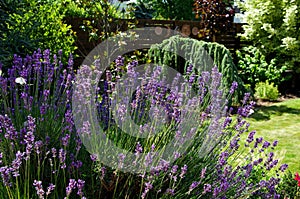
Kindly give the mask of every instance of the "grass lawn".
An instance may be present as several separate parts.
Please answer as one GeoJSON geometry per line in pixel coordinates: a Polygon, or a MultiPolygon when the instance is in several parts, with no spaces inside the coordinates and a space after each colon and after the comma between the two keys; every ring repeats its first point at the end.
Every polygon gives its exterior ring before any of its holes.
{"type": "Polygon", "coordinates": [[[251,123],[250,130],[256,130],[257,132],[256,136],[263,136],[267,140],[271,142],[275,140],[279,141],[276,151],[277,156],[282,158],[282,163],[287,163],[289,166],[289,170],[293,172],[300,172],[300,99],[290,99],[285,101],[263,106],[257,107],[255,109],[255,113],[247,120],[251,123]]]}

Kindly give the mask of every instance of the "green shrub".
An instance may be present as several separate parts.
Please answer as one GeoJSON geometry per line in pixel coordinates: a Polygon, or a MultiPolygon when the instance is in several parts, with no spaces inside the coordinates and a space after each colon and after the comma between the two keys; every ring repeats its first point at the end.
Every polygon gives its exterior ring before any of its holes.
{"type": "Polygon", "coordinates": [[[252,46],[248,46],[241,49],[241,50],[237,51],[239,75],[246,84],[250,84],[252,90],[254,90],[255,85],[260,82],[263,82],[267,80],[271,82],[274,82],[275,85],[278,85],[285,80],[287,80],[282,75],[286,67],[278,67],[277,63],[278,63],[276,59],[273,59],[269,62],[267,62],[265,57],[257,47],[252,46]]]}
{"type": "Polygon", "coordinates": [[[255,87],[255,97],[262,100],[277,100],[279,96],[279,92],[277,86],[274,86],[274,83],[270,83],[267,81],[265,82],[259,82],[255,87]]]}
{"type": "Polygon", "coordinates": [[[110,1],[100,1],[80,0],[75,1],[73,0],[53,0],[61,3],[66,11],[66,16],[69,17],[74,17],[93,18],[97,18],[97,20],[103,20],[105,15],[106,14],[108,18],[117,18],[122,14],[118,11],[116,7],[112,6],[109,2],[110,1]]]}
{"type": "Polygon", "coordinates": [[[64,23],[65,10],[59,1],[49,1],[27,0],[14,0],[10,1],[0,1],[0,10],[6,15],[3,15],[1,23],[4,28],[1,28],[0,33],[2,36],[0,39],[0,60],[6,69],[11,63],[14,54],[25,56],[28,54],[32,54],[37,48],[46,49],[50,49],[56,52],[61,49],[63,50],[64,57],[68,57],[70,53],[73,53],[75,49],[74,42],[74,37],[75,35],[72,31],[70,26],[64,23]]]}

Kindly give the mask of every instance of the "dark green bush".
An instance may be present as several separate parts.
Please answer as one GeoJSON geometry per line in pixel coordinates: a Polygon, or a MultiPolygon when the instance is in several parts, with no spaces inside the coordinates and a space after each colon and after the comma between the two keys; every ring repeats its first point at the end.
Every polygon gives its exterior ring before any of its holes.
{"type": "Polygon", "coordinates": [[[134,5],[135,9],[134,11],[135,17],[135,18],[140,19],[152,19],[153,17],[153,15],[155,11],[152,6],[153,6],[151,2],[144,2],[140,0],[134,5]]]}

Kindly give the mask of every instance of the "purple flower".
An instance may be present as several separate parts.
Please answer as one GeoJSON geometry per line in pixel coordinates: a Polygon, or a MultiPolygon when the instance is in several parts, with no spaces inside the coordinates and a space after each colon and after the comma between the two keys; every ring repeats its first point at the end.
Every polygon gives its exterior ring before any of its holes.
{"type": "Polygon", "coordinates": [[[223,181],[220,185],[220,187],[221,191],[226,192],[227,188],[228,189],[230,185],[224,178],[223,181]]]}
{"type": "Polygon", "coordinates": [[[180,178],[184,178],[185,173],[186,174],[188,166],[187,168],[187,165],[183,165],[185,166],[181,167],[181,171],[180,178]]]}
{"type": "Polygon", "coordinates": [[[16,158],[12,161],[12,166],[13,176],[15,177],[19,176],[19,169],[22,163],[22,160],[25,153],[23,152],[22,154],[19,150],[16,154],[16,158]]]}
{"type": "Polygon", "coordinates": [[[178,152],[176,150],[174,153],[174,158],[177,159],[182,155],[178,152]]]}
{"type": "Polygon", "coordinates": [[[274,199],[280,199],[280,194],[274,194],[274,199]]]}
{"type": "Polygon", "coordinates": [[[48,195],[46,196],[50,195],[51,192],[55,189],[55,185],[54,185],[51,183],[50,183],[47,189],[46,195],[48,195]]]}
{"type": "Polygon", "coordinates": [[[202,179],[205,178],[206,168],[206,167],[202,169],[200,178],[202,179]]]}
{"type": "Polygon", "coordinates": [[[5,166],[4,166],[0,168],[1,178],[2,176],[2,181],[5,186],[9,186],[11,185],[10,180],[11,176],[11,172],[14,170],[12,168],[5,166]]]}
{"type": "Polygon", "coordinates": [[[38,141],[36,141],[34,145],[36,153],[39,154],[40,154],[41,147],[43,146],[43,142],[40,140],[38,141]]]}
{"type": "Polygon", "coordinates": [[[283,172],[288,168],[288,165],[286,164],[282,164],[279,169],[282,173],[283,172]]]}
{"type": "Polygon", "coordinates": [[[119,55],[115,61],[117,67],[125,66],[124,65],[124,57],[120,56],[119,55]]]}
{"type": "Polygon", "coordinates": [[[225,128],[231,124],[232,120],[232,118],[228,117],[227,116],[223,125],[223,128],[225,128]]]}
{"type": "Polygon", "coordinates": [[[82,192],[85,182],[84,180],[78,179],[77,182],[77,186],[78,190],[77,195],[81,196],[82,197],[83,196],[83,192],[82,192]]]}
{"type": "Polygon", "coordinates": [[[147,193],[153,188],[153,186],[150,182],[146,182],[145,185],[145,189],[143,193],[142,194],[142,198],[145,198],[147,193]]]}
{"type": "Polygon", "coordinates": [[[70,179],[69,182],[68,186],[66,188],[66,193],[67,197],[71,194],[72,190],[76,188],[76,180],[74,179],[70,179]]]}
{"type": "Polygon", "coordinates": [[[170,164],[170,162],[165,160],[160,160],[159,165],[157,167],[158,170],[163,170],[161,171],[167,172],[169,168],[170,164]]]}
{"type": "Polygon", "coordinates": [[[260,158],[259,159],[254,161],[253,164],[254,165],[256,166],[262,162],[263,160],[264,159],[260,158]]]}
{"type": "Polygon", "coordinates": [[[89,122],[90,121],[84,121],[81,129],[80,130],[80,134],[85,135],[86,134],[87,135],[91,135],[91,126],[89,122]]]}
{"type": "Polygon", "coordinates": [[[238,149],[239,147],[239,143],[238,145],[239,138],[233,138],[230,143],[230,148],[233,149],[238,149]]]}
{"type": "Polygon", "coordinates": [[[173,196],[175,191],[173,190],[175,189],[171,189],[169,187],[166,191],[166,194],[172,195],[173,196]]]}
{"type": "Polygon", "coordinates": [[[191,64],[189,64],[186,70],[186,74],[189,75],[193,70],[193,65],[191,64]]]}
{"type": "Polygon", "coordinates": [[[224,151],[226,152],[222,152],[219,159],[219,165],[222,166],[226,164],[227,162],[228,154],[229,156],[228,152],[224,151]]]}
{"type": "Polygon", "coordinates": [[[52,155],[52,156],[54,159],[57,155],[57,150],[54,148],[51,149],[52,155]]]}
{"type": "Polygon", "coordinates": [[[271,144],[267,141],[266,140],[263,144],[262,148],[268,148],[270,145],[271,144]]]}
{"type": "Polygon", "coordinates": [[[248,136],[247,140],[245,140],[249,143],[253,142],[255,133],[257,132],[255,131],[251,131],[248,136]]]}
{"type": "Polygon", "coordinates": [[[101,179],[103,179],[105,175],[106,171],[106,168],[105,167],[101,167],[101,179]]]}
{"type": "Polygon", "coordinates": [[[143,149],[140,143],[138,142],[136,146],[135,153],[137,155],[143,152],[143,149]]]}
{"type": "Polygon", "coordinates": [[[231,94],[235,93],[234,92],[238,87],[238,83],[235,81],[234,81],[231,86],[230,91],[229,93],[231,94]]]}
{"type": "Polygon", "coordinates": [[[275,140],[272,145],[274,147],[276,147],[278,143],[278,142],[279,141],[275,140]]]}
{"type": "Polygon", "coordinates": [[[28,131],[24,136],[24,142],[27,144],[33,144],[34,142],[35,137],[32,131],[28,131]]]}
{"type": "Polygon", "coordinates": [[[265,180],[261,180],[259,183],[260,187],[265,187],[266,185],[266,181],[265,180]]]}
{"type": "Polygon", "coordinates": [[[204,194],[205,194],[209,192],[211,192],[211,185],[209,184],[204,184],[203,190],[204,188],[203,193],[204,194]]]}
{"type": "Polygon", "coordinates": [[[65,114],[64,121],[66,124],[65,128],[64,129],[70,132],[71,132],[73,131],[74,123],[72,115],[72,111],[69,109],[68,109],[65,114]]]}
{"type": "Polygon", "coordinates": [[[176,165],[174,165],[171,170],[171,173],[174,174],[177,172],[178,166],[176,165]]]}
{"type": "Polygon", "coordinates": [[[249,177],[252,171],[253,167],[253,165],[252,164],[248,164],[246,167],[246,171],[245,176],[247,179],[249,177]]]}
{"type": "Polygon", "coordinates": [[[150,189],[149,190],[153,188],[153,185],[149,182],[147,182],[145,183],[146,189],[150,189]]]}
{"type": "Polygon", "coordinates": [[[152,163],[153,159],[153,156],[151,152],[148,152],[145,157],[144,165],[147,167],[148,166],[152,163]]]}
{"type": "Polygon", "coordinates": [[[218,187],[215,187],[213,192],[213,196],[215,197],[219,196],[218,195],[221,191],[222,190],[218,187]]]}
{"type": "Polygon", "coordinates": [[[97,159],[97,155],[95,154],[91,154],[90,157],[93,162],[95,162],[97,159]]]}
{"type": "Polygon", "coordinates": [[[40,181],[34,180],[33,186],[34,186],[37,192],[36,192],[40,199],[44,199],[44,195],[45,193],[43,189],[42,182],[40,181]]]}
{"type": "Polygon", "coordinates": [[[206,84],[208,84],[210,79],[210,73],[206,71],[204,71],[204,73],[203,71],[201,75],[202,79],[202,83],[203,82],[206,84]]]}
{"type": "Polygon", "coordinates": [[[251,95],[250,93],[245,93],[244,96],[242,103],[245,104],[246,104],[249,99],[251,95]]]}
{"type": "Polygon", "coordinates": [[[63,136],[61,139],[62,143],[63,146],[67,146],[69,142],[70,136],[69,134],[66,134],[64,138],[63,136]]]}
{"type": "Polygon", "coordinates": [[[34,132],[36,128],[36,124],[34,123],[36,123],[35,118],[33,118],[30,114],[27,118],[27,123],[26,127],[27,125],[27,130],[33,132],[34,132]]]}
{"type": "Polygon", "coordinates": [[[59,158],[61,165],[62,163],[61,167],[62,169],[66,168],[65,159],[66,161],[66,153],[64,149],[60,149],[59,152],[59,158]]]}
{"type": "Polygon", "coordinates": [[[270,165],[271,168],[275,167],[278,163],[279,161],[277,159],[273,161],[270,165]]]}
{"type": "Polygon", "coordinates": [[[121,153],[117,156],[119,156],[119,167],[122,167],[123,166],[123,162],[126,156],[125,154],[121,153]]]}
{"type": "Polygon", "coordinates": [[[195,80],[196,76],[193,72],[193,74],[191,74],[188,81],[189,83],[193,83],[195,80]]]}
{"type": "Polygon", "coordinates": [[[189,189],[189,193],[197,187],[200,183],[200,182],[195,181],[190,185],[189,189]]]}
{"type": "Polygon", "coordinates": [[[260,142],[261,144],[263,140],[263,137],[258,137],[260,138],[256,138],[256,142],[254,144],[254,148],[258,148],[257,147],[260,142]]]}

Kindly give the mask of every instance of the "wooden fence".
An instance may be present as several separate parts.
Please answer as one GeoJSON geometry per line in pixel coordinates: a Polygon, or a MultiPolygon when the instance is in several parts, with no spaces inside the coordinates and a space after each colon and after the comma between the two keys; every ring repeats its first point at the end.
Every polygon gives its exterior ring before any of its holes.
{"type": "MultiPolygon", "coordinates": [[[[173,20],[157,20],[145,19],[131,20],[117,19],[109,23],[109,26],[106,27],[108,32],[123,31],[127,30],[129,24],[134,24],[134,26],[138,28],[143,27],[163,27],[168,29],[180,31],[182,35],[193,38],[198,40],[202,40],[220,43],[227,47],[231,52],[235,60],[235,54],[234,52],[247,44],[241,41],[237,34],[242,32],[242,24],[232,23],[230,27],[227,27],[227,30],[219,34],[210,35],[210,37],[204,36],[201,33],[200,22],[195,21],[173,20]]],[[[94,20],[96,19],[78,18],[67,18],[66,23],[72,26],[72,30],[76,32],[77,37],[76,42],[78,48],[76,52],[79,56],[79,57],[75,59],[75,65],[78,66],[82,63],[86,55],[102,41],[100,39],[94,40],[90,38],[90,33],[91,29],[87,30],[86,28],[93,23],[93,25],[95,33],[100,34],[103,32],[104,25],[99,21],[94,20]]]]}

